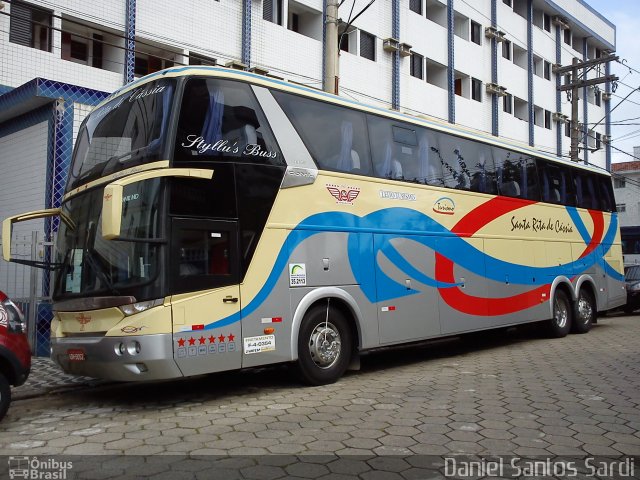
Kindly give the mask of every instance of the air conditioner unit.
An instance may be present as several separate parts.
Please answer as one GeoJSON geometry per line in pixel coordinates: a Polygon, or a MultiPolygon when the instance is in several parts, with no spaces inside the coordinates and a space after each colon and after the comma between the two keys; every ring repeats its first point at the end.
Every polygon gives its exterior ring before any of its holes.
{"type": "Polygon", "coordinates": [[[245,70],[246,71],[248,67],[246,65],[239,61],[235,60],[232,60],[225,63],[225,67],[233,69],[241,70],[245,70]]]}
{"type": "Polygon", "coordinates": [[[265,76],[269,74],[269,71],[266,69],[261,67],[255,66],[250,68],[249,67],[249,72],[251,72],[259,75],[263,75],[265,76]]]}
{"type": "Polygon", "coordinates": [[[570,28],[567,22],[564,18],[558,16],[554,16],[552,21],[554,25],[558,25],[562,29],[568,29],[570,28]]]}
{"type": "Polygon", "coordinates": [[[497,30],[495,27],[489,26],[485,28],[485,36],[488,38],[495,38],[497,42],[501,42],[506,40],[506,35],[503,31],[497,30]]]}
{"type": "Polygon", "coordinates": [[[389,52],[394,52],[398,51],[400,46],[398,40],[390,37],[383,40],[383,50],[389,52]]]}
{"type": "Polygon", "coordinates": [[[504,87],[495,83],[487,83],[486,86],[486,90],[487,94],[493,94],[497,96],[502,97],[507,95],[507,91],[506,87],[504,87]]]}
{"type": "Polygon", "coordinates": [[[401,57],[405,57],[410,55],[412,46],[406,43],[401,43],[399,46],[399,52],[401,57]]]}
{"type": "Polygon", "coordinates": [[[557,122],[560,123],[565,123],[569,122],[569,117],[561,112],[554,112],[552,115],[552,119],[557,122]]]}

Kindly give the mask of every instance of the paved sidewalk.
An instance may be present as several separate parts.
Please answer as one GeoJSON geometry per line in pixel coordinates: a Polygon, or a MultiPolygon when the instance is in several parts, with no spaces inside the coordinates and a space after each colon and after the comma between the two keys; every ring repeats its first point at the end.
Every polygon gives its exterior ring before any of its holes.
{"type": "Polygon", "coordinates": [[[0,426],[0,450],[6,455],[234,455],[251,455],[270,460],[272,455],[330,455],[399,456],[410,458],[415,455],[548,455],[599,456],[640,455],[640,316],[603,317],[589,334],[550,340],[530,331],[482,334],[455,341],[391,350],[364,357],[361,372],[349,372],[337,384],[318,387],[304,387],[283,367],[223,373],[170,382],[104,384],[95,388],[92,380],[71,378],[47,367],[47,361],[39,361],[27,386],[33,392],[55,392],[15,401],[0,426]]]}
{"type": "Polygon", "coordinates": [[[104,381],[90,378],[65,374],[49,357],[32,357],[32,363],[31,372],[26,382],[21,386],[12,389],[12,396],[14,400],[25,399],[45,395],[48,393],[58,391],[74,388],[93,386],[105,383],[104,381]]]}

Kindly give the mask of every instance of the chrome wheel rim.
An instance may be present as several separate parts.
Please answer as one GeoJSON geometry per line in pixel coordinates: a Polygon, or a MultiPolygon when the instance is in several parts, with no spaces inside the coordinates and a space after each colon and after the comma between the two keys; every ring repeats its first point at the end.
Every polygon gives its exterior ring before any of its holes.
{"type": "Polygon", "coordinates": [[[556,323],[558,327],[563,328],[565,327],[568,321],[568,310],[567,305],[563,302],[556,299],[554,302],[554,318],[556,323]]]}
{"type": "Polygon", "coordinates": [[[337,361],[340,355],[341,349],[341,340],[339,332],[335,325],[329,322],[321,322],[313,330],[310,337],[308,346],[311,357],[314,363],[320,368],[325,369],[332,367],[337,361]]]}
{"type": "Polygon", "coordinates": [[[578,312],[583,323],[587,323],[592,317],[593,313],[593,309],[590,301],[584,296],[580,296],[578,303],[578,312]]]}

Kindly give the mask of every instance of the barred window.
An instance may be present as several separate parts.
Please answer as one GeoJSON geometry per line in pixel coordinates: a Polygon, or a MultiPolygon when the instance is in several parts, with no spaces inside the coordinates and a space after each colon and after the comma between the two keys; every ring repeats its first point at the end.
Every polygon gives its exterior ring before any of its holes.
{"type": "Polygon", "coordinates": [[[411,53],[410,62],[410,75],[419,79],[423,79],[423,56],[415,53],[411,53]]]}
{"type": "Polygon", "coordinates": [[[360,31],[360,56],[368,59],[374,61],[376,60],[375,51],[375,45],[376,37],[373,35],[364,31],[360,31]]]}
{"type": "Polygon", "coordinates": [[[422,13],[422,0],[410,0],[409,5],[410,10],[421,15],[422,13]]]}

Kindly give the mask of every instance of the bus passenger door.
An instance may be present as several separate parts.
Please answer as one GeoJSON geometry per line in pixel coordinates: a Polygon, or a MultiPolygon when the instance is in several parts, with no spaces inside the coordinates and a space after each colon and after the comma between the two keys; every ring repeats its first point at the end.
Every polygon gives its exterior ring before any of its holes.
{"type": "Polygon", "coordinates": [[[423,339],[440,335],[440,322],[437,290],[427,278],[433,278],[435,257],[434,251],[417,238],[415,240],[393,235],[374,235],[374,251],[377,252],[374,260],[377,264],[376,285],[380,342],[386,344],[423,339]]]}
{"type": "Polygon", "coordinates": [[[184,375],[194,375],[241,368],[241,339],[238,237],[237,221],[173,218],[172,223],[170,274],[170,283],[173,320],[173,345],[174,359],[184,375]]]}

